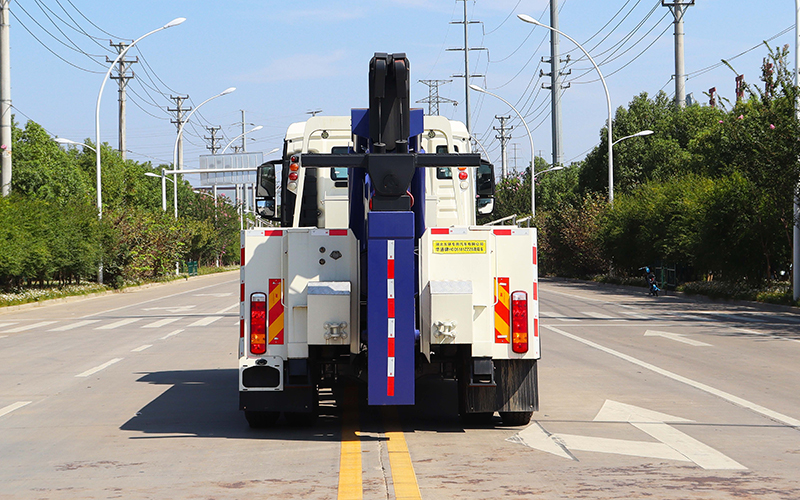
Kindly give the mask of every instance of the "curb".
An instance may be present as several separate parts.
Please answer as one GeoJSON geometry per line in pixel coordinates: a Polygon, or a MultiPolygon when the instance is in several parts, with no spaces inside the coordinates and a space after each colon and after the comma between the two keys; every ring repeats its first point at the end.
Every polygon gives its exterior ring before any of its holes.
{"type": "MultiPolygon", "coordinates": [[[[182,281],[178,278],[167,282],[153,282],[140,285],[132,286],[117,290],[109,290],[90,293],[82,295],[69,296],[8,306],[0,306],[0,315],[8,313],[49,306],[97,298],[109,295],[126,293],[154,287],[170,285],[182,281]]],[[[192,277],[190,279],[201,279],[231,272],[238,272],[238,270],[225,271],[192,277]]],[[[188,281],[188,276],[184,281],[188,281]]]]}

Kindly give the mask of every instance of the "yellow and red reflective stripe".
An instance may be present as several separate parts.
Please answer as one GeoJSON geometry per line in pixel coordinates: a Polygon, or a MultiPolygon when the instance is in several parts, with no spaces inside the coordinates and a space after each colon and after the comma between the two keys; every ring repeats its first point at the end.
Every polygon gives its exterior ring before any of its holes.
{"type": "Polygon", "coordinates": [[[269,279],[268,310],[268,343],[271,345],[280,345],[284,344],[284,307],[281,302],[282,294],[282,279],[269,279]]]}
{"type": "Polygon", "coordinates": [[[506,344],[510,343],[510,286],[508,277],[500,277],[496,279],[495,314],[495,343],[506,344]]]}

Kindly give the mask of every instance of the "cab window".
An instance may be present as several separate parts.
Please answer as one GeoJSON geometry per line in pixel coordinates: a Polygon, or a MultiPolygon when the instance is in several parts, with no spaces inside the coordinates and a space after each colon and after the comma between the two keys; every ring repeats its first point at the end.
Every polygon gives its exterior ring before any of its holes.
{"type": "MultiPolygon", "coordinates": [[[[437,179],[452,179],[452,172],[450,167],[437,167],[437,179]]],[[[448,150],[446,145],[438,145],[436,148],[436,154],[447,154],[448,150]]],[[[458,152],[458,146],[454,145],[455,152],[458,152]]]]}
{"type": "MultiPolygon", "coordinates": [[[[336,181],[348,181],[348,167],[331,167],[331,173],[330,171],[331,180],[336,181]]],[[[331,154],[349,154],[349,146],[334,146],[331,151],[331,154]]]]}

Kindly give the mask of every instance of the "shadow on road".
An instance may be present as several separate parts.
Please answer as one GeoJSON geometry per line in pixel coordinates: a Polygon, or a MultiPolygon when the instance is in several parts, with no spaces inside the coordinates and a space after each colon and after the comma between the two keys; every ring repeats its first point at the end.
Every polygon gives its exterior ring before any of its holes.
{"type": "MultiPolygon", "coordinates": [[[[188,437],[201,437],[235,439],[264,439],[288,441],[341,441],[342,390],[324,391],[320,397],[320,416],[314,427],[299,427],[291,425],[282,417],[274,428],[250,429],[238,405],[238,373],[236,369],[209,369],[205,370],[166,371],[143,374],[136,382],[171,386],[142,409],[136,415],[121,426],[121,430],[134,432],[130,439],[178,439],[188,437]]],[[[445,433],[463,433],[465,428],[458,415],[456,382],[432,378],[416,381],[416,405],[397,407],[401,427],[409,433],[418,430],[445,433]]],[[[380,407],[367,405],[365,386],[359,384],[359,423],[362,431],[380,433],[386,425],[380,407]]],[[[361,439],[384,439],[362,435],[361,439]]],[[[499,418],[495,416],[495,423],[499,424],[499,418]]]]}

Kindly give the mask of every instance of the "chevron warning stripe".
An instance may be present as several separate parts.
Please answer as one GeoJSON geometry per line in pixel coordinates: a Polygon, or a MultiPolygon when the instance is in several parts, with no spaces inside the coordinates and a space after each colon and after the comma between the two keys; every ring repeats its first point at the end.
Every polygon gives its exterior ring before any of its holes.
{"type": "Polygon", "coordinates": [[[281,302],[282,292],[282,279],[269,279],[268,312],[269,321],[268,328],[268,343],[271,345],[280,345],[284,344],[284,307],[281,302]]]}
{"type": "Polygon", "coordinates": [[[510,291],[509,278],[500,277],[495,279],[496,281],[495,293],[497,294],[495,297],[495,343],[506,344],[510,343],[510,291]]]}

